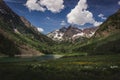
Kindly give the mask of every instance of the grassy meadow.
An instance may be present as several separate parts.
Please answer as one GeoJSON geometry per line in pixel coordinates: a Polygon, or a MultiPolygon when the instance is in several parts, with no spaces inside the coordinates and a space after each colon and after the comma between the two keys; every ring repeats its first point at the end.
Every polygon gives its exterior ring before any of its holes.
{"type": "Polygon", "coordinates": [[[3,58],[1,62],[0,63],[0,80],[120,80],[120,76],[119,78],[120,72],[120,55],[104,55],[94,56],[90,56],[68,55],[70,56],[65,56],[61,58],[57,59],[52,59],[42,60],[38,58],[20,58],[22,59],[16,58],[15,59],[13,58],[12,57],[11,62],[7,62],[6,59],[3,58]],[[20,60],[17,60],[18,59],[20,60]],[[17,61],[14,61],[15,60],[17,61]]]}

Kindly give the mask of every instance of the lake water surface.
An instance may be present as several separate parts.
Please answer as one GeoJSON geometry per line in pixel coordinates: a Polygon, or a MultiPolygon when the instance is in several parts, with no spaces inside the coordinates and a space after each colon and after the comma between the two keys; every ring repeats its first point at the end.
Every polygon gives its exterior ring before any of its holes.
{"type": "Polygon", "coordinates": [[[0,57],[0,62],[18,62],[31,61],[38,61],[51,60],[58,59],[64,56],[62,55],[57,55],[49,54],[49,55],[35,56],[26,56],[12,57],[0,57]]]}

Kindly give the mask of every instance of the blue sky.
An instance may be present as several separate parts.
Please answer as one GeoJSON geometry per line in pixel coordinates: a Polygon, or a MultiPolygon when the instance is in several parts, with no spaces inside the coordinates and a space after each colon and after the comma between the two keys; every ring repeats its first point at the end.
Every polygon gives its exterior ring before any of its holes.
{"type": "Polygon", "coordinates": [[[46,34],[52,31],[60,28],[64,26],[68,27],[70,24],[78,26],[80,28],[91,27],[99,25],[106,20],[106,18],[117,11],[120,7],[120,0],[4,0],[12,10],[18,14],[18,15],[23,16],[27,19],[34,25],[43,29],[44,31],[42,33],[46,34]],[[37,2],[34,2],[35,1],[37,2]]]}

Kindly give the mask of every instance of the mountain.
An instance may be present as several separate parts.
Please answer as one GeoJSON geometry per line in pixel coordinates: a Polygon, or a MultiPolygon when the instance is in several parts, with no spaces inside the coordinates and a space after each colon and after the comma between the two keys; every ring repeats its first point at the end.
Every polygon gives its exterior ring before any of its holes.
{"type": "Polygon", "coordinates": [[[39,32],[36,27],[31,24],[28,20],[23,17],[21,17],[12,11],[6,4],[3,0],[0,0],[0,54],[9,55],[9,56],[20,55],[40,55],[42,53],[47,53],[51,50],[46,50],[49,49],[49,46],[53,45],[54,42],[51,39],[44,35],[39,32]]]}
{"type": "Polygon", "coordinates": [[[120,52],[120,10],[117,11],[117,12],[109,17],[108,18],[103,24],[99,26],[99,27],[95,33],[90,40],[86,41],[85,43],[81,43],[81,44],[79,43],[75,43],[78,45],[73,45],[77,47],[72,51],[81,52],[86,52],[90,54],[119,54],[120,52]]]}
{"type": "Polygon", "coordinates": [[[64,27],[62,27],[62,28],[49,33],[48,35],[47,33],[47,36],[56,41],[69,41],[67,40],[73,41],[79,38],[88,38],[92,37],[92,36],[95,32],[97,29],[97,27],[92,27],[84,29],[83,30],[73,26],[69,26],[68,28],[64,27]]]}
{"type": "Polygon", "coordinates": [[[95,38],[98,37],[106,37],[110,35],[120,31],[120,8],[116,13],[109,17],[100,27],[96,32],[94,36],[95,38]]]}
{"type": "Polygon", "coordinates": [[[57,30],[54,31],[47,34],[48,37],[55,41],[63,41],[64,40],[63,37],[64,34],[67,29],[66,27],[62,27],[61,29],[57,30]]]}

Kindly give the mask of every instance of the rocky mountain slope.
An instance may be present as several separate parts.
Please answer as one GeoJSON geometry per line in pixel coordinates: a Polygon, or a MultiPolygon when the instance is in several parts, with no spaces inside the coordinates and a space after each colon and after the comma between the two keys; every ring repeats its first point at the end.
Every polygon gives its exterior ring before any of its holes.
{"type": "Polygon", "coordinates": [[[98,28],[96,27],[92,27],[84,29],[83,30],[73,26],[69,26],[68,28],[64,27],[63,27],[60,29],[54,31],[48,34],[47,35],[47,36],[56,41],[66,41],[70,40],[73,41],[79,38],[83,38],[81,37],[85,38],[89,38],[92,37],[92,36],[98,28]]]}
{"type": "Polygon", "coordinates": [[[98,38],[96,37],[106,37],[110,35],[120,31],[120,8],[116,13],[109,17],[100,27],[97,31],[94,36],[94,37],[98,38]]]}
{"type": "Polygon", "coordinates": [[[27,20],[23,17],[21,17],[19,16],[10,9],[3,0],[0,0],[0,54],[3,54],[12,56],[17,54],[22,55],[38,55],[42,53],[49,53],[47,52],[51,50],[47,50],[50,44],[51,46],[53,42],[54,43],[51,39],[44,35],[39,32],[36,27],[35,27],[27,20]]]}

